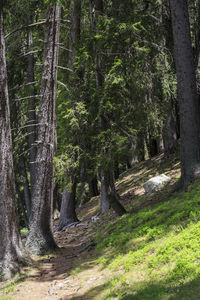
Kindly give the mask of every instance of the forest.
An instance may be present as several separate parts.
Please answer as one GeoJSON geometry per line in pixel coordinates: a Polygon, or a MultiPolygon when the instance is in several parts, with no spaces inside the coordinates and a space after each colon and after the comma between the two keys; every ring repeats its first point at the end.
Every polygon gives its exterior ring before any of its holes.
{"type": "MultiPolygon", "coordinates": [[[[108,264],[115,265],[116,272],[120,271],[120,264],[124,265],[125,271],[110,279],[109,292],[101,294],[97,287],[87,294],[57,297],[52,299],[133,299],[137,300],[172,299],[199,299],[199,289],[195,291],[200,273],[199,260],[200,242],[198,238],[200,222],[199,198],[200,144],[200,0],[51,0],[0,0],[0,242],[0,282],[10,282],[22,273],[24,268],[34,265],[36,261],[55,254],[64,260],[65,246],[58,241],[69,240],[70,235],[87,237],[86,230],[93,231],[93,236],[74,255],[73,248],[66,248],[73,262],[75,256],[85,259],[84,252],[98,256],[96,264],[104,267],[108,264]],[[178,238],[182,236],[186,243],[174,244],[172,254],[164,262],[175,266],[160,275],[160,284],[155,288],[157,262],[146,258],[154,241],[173,232],[178,238]],[[138,248],[143,259],[152,269],[151,288],[137,283],[127,284],[129,271],[136,265],[140,266],[138,248]],[[150,194],[142,189],[146,181],[161,174],[169,177],[170,183],[163,189],[150,194]],[[184,252],[178,269],[178,262],[170,261],[182,247],[189,247],[184,252]],[[197,233],[188,238],[193,246],[188,245],[184,231],[197,233]],[[183,286],[188,282],[196,282],[191,286],[195,293],[191,296],[190,288],[183,286]],[[84,217],[90,215],[90,223],[85,228],[84,217]],[[99,256],[102,249],[110,252],[109,256],[99,256]],[[181,285],[184,289],[182,294],[177,290],[181,285]],[[135,233],[139,239],[131,241],[135,233]],[[188,224],[196,228],[187,229],[188,224]],[[94,213],[89,215],[92,206],[94,213]]],[[[167,254],[160,250],[160,263],[167,254]]],[[[166,243],[166,237],[156,245],[166,243]]],[[[25,299],[39,299],[29,295],[25,299]]],[[[12,299],[22,299],[16,296],[12,299]]],[[[106,289],[105,281],[102,286],[106,289]]]]}

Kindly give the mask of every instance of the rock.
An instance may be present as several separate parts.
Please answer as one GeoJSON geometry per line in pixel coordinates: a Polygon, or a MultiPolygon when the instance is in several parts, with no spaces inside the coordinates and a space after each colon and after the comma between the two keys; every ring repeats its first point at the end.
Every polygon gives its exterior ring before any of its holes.
{"type": "Polygon", "coordinates": [[[164,174],[161,174],[161,175],[154,177],[149,180],[145,183],[144,183],[143,187],[145,191],[145,193],[146,193],[150,194],[154,192],[162,189],[171,179],[172,178],[170,178],[164,174]]]}
{"type": "Polygon", "coordinates": [[[48,289],[48,294],[51,295],[53,294],[53,289],[51,288],[48,289]]]}
{"type": "Polygon", "coordinates": [[[60,284],[59,282],[57,286],[59,289],[63,289],[64,288],[64,284],[60,282],[60,284]]]}
{"type": "Polygon", "coordinates": [[[91,219],[92,222],[97,222],[99,219],[100,218],[96,215],[95,217],[94,215],[91,219]]]}

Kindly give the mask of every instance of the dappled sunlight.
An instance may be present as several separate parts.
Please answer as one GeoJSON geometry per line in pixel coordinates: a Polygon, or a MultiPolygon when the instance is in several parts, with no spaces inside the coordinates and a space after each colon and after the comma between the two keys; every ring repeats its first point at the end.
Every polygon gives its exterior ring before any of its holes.
{"type": "MultiPolygon", "coordinates": [[[[146,171],[140,173],[132,189],[127,188],[136,175],[133,168],[126,177],[127,181],[122,179],[118,183],[118,191],[126,190],[125,194],[121,194],[121,202],[132,211],[121,217],[116,218],[112,210],[105,214],[99,216],[96,222],[92,222],[91,217],[97,213],[99,208],[99,197],[94,198],[77,211],[82,225],[72,228],[68,228],[63,232],[54,233],[56,240],[60,248],[55,253],[37,259],[37,266],[27,276],[24,283],[17,284],[17,292],[13,294],[16,300],[26,297],[26,293],[32,293],[37,285],[38,289],[32,299],[38,299],[39,294],[46,298],[50,295],[64,299],[80,299],[84,300],[91,299],[121,299],[125,300],[132,299],[138,300],[185,299],[182,289],[186,291],[184,295],[194,286],[194,295],[199,292],[198,281],[199,283],[200,267],[199,260],[200,242],[199,238],[200,234],[200,189],[198,181],[185,192],[179,193],[172,192],[174,183],[180,173],[179,168],[169,171],[168,175],[175,180],[160,191],[150,195],[145,194],[141,184],[149,173],[152,177],[158,168],[157,164],[158,158],[150,169],[148,161],[142,164],[146,171]],[[23,289],[25,283],[28,288],[23,289]]],[[[167,164],[165,160],[163,168],[167,169],[167,164]]],[[[159,164],[159,170],[161,174],[163,170],[159,164]]],[[[190,299],[199,299],[194,297],[190,299]]]]}

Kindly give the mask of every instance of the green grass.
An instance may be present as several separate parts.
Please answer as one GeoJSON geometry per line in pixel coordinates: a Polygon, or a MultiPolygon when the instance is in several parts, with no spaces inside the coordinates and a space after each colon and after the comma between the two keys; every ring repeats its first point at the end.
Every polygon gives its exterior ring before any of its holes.
{"type": "Polygon", "coordinates": [[[0,288],[0,300],[10,300],[14,299],[12,297],[7,294],[9,294],[14,292],[17,285],[18,284],[25,280],[26,273],[24,272],[16,275],[15,276],[13,279],[4,283],[1,283],[0,288]]]}
{"type": "Polygon", "coordinates": [[[22,228],[20,231],[21,235],[24,236],[28,233],[28,229],[26,228],[22,228]]]}
{"type": "Polygon", "coordinates": [[[106,230],[99,232],[96,239],[98,244],[96,255],[98,255],[97,264],[100,264],[103,269],[109,268],[114,272],[120,269],[122,274],[109,282],[109,286],[108,293],[105,299],[112,299],[117,296],[120,299],[126,300],[131,299],[145,300],[175,299],[200,299],[200,184],[197,183],[190,187],[189,191],[171,196],[168,201],[144,209],[135,214],[129,214],[117,219],[114,223],[106,227],[106,230]]]}

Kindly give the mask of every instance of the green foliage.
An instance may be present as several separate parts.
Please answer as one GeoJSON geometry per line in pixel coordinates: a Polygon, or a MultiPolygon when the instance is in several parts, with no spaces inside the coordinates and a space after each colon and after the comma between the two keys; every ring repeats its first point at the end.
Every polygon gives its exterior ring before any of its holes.
{"type": "Polygon", "coordinates": [[[97,252],[99,256],[97,263],[102,265],[103,268],[109,268],[117,270],[123,267],[125,274],[125,279],[131,276],[127,274],[136,274],[141,269],[145,283],[136,283],[133,279],[128,288],[124,286],[123,280],[114,280],[110,283],[111,291],[116,295],[120,295],[121,299],[129,299],[128,296],[122,296],[124,292],[128,293],[132,286],[135,292],[130,299],[157,299],[163,299],[167,296],[169,290],[171,296],[178,296],[172,299],[187,299],[179,297],[179,289],[187,283],[195,281],[200,275],[199,255],[200,247],[200,215],[199,211],[200,201],[200,185],[196,184],[188,191],[172,197],[167,201],[152,207],[144,209],[133,215],[127,215],[117,219],[115,223],[107,226],[105,233],[100,232],[97,237],[97,252]]]}

